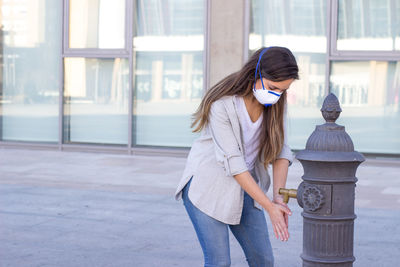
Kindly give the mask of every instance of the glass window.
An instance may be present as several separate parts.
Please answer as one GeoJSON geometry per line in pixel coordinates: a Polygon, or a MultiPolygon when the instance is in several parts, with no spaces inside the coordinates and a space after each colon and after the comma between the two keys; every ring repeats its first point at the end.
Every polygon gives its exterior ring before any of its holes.
{"type": "Polygon", "coordinates": [[[127,59],[101,59],[79,58],[65,58],[64,110],[64,141],[68,143],[91,143],[114,144],[128,144],[128,110],[129,88],[129,64],[127,59]]]}
{"type": "Polygon", "coordinates": [[[60,55],[62,38],[62,1],[22,0],[24,1],[2,1],[0,8],[0,43],[1,47],[0,66],[0,82],[1,140],[49,142],[58,142],[58,118],[61,59],[60,55]]]}
{"type": "Polygon", "coordinates": [[[251,3],[251,27],[249,39],[249,48],[253,51],[263,46],[283,46],[288,48],[295,54],[300,70],[300,80],[293,83],[288,93],[288,112],[289,118],[288,122],[289,142],[293,149],[303,149],[307,138],[314,129],[316,123],[322,119],[319,110],[321,107],[323,99],[326,94],[325,87],[326,47],[327,46],[326,29],[326,0],[297,0],[289,1],[273,0],[269,1],[257,0],[252,0],[251,3]]]}
{"type": "Polygon", "coordinates": [[[137,36],[146,35],[192,35],[196,34],[203,35],[203,18],[204,0],[176,0],[172,1],[152,0],[148,0],[146,1],[138,1],[138,22],[137,29],[138,31],[137,36]]]}
{"type": "Polygon", "coordinates": [[[203,90],[203,49],[204,38],[203,34],[204,14],[204,0],[186,0],[172,1],[152,0],[143,5],[143,1],[138,1],[137,10],[137,29],[138,35],[134,39],[135,60],[134,111],[134,143],[138,145],[146,145],[184,147],[190,146],[195,136],[190,130],[191,115],[199,105],[203,90]]]}
{"type": "Polygon", "coordinates": [[[332,92],[336,94],[341,104],[343,110],[337,124],[345,125],[347,131],[351,136],[356,148],[365,152],[380,153],[400,153],[400,128],[399,124],[400,118],[400,62],[372,61],[358,61],[354,62],[332,62],[331,75],[330,79],[332,92]]]}
{"type": "Polygon", "coordinates": [[[400,0],[355,0],[351,1],[339,0],[338,17],[338,31],[337,50],[372,50],[383,51],[400,50],[400,0]]]}
{"type": "Polygon", "coordinates": [[[99,48],[120,49],[125,48],[125,0],[70,0],[69,13],[69,48],[99,48]]]}

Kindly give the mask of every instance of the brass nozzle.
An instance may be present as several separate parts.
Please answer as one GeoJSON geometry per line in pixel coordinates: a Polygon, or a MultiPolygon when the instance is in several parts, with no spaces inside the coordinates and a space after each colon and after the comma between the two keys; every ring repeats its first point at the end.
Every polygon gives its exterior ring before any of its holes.
{"type": "Polygon", "coordinates": [[[279,190],[279,194],[282,195],[283,195],[283,200],[285,204],[286,202],[286,205],[289,201],[289,198],[297,198],[297,191],[296,189],[292,189],[280,188],[279,190]]]}

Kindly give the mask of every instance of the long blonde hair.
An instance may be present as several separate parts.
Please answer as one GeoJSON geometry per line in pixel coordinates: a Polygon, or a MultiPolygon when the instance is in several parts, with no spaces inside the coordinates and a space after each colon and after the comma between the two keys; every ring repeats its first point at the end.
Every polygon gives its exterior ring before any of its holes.
{"type": "MultiPolygon", "coordinates": [[[[254,53],[243,67],[237,72],[230,74],[208,90],[204,96],[197,110],[193,115],[193,121],[191,126],[194,132],[198,132],[207,126],[209,119],[209,114],[212,103],[224,96],[235,95],[244,97],[252,94],[252,87],[256,80],[255,73],[257,62],[261,53],[266,48],[261,48],[254,53]]],[[[263,161],[265,168],[277,158],[282,149],[284,141],[284,111],[286,103],[286,90],[281,96],[277,103],[263,110],[263,117],[258,158],[263,161]]],[[[272,81],[278,82],[290,79],[298,79],[298,67],[295,58],[288,48],[281,47],[270,47],[262,56],[260,63],[260,70],[263,77],[272,81]]]]}

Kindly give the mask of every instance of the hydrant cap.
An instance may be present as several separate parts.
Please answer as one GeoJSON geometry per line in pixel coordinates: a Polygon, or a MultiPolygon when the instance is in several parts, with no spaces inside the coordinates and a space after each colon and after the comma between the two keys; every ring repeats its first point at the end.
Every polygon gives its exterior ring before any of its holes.
{"type": "Polygon", "coordinates": [[[297,153],[296,158],[300,160],[331,161],[359,161],[361,162],[365,160],[361,154],[355,151],[353,143],[350,137],[345,131],[345,127],[337,124],[335,122],[338,118],[342,110],[336,96],[331,92],[325,99],[321,111],[326,122],[325,124],[316,126],[315,130],[308,139],[306,145],[306,149],[297,153]]]}
{"type": "Polygon", "coordinates": [[[324,118],[326,122],[335,122],[338,118],[342,110],[340,106],[339,102],[336,96],[332,93],[330,93],[325,99],[322,106],[321,111],[324,118]]]}

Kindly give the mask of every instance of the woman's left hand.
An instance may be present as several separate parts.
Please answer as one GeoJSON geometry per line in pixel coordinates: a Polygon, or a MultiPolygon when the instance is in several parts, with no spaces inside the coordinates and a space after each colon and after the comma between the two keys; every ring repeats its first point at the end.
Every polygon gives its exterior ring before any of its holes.
{"type": "MultiPolygon", "coordinates": [[[[280,194],[279,196],[274,197],[273,202],[277,204],[281,205],[285,207],[291,211],[287,204],[285,202],[284,204],[283,198],[280,194]]],[[[284,213],[284,217],[287,229],[289,227],[288,222],[288,214],[286,213],[284,213]]]]}

